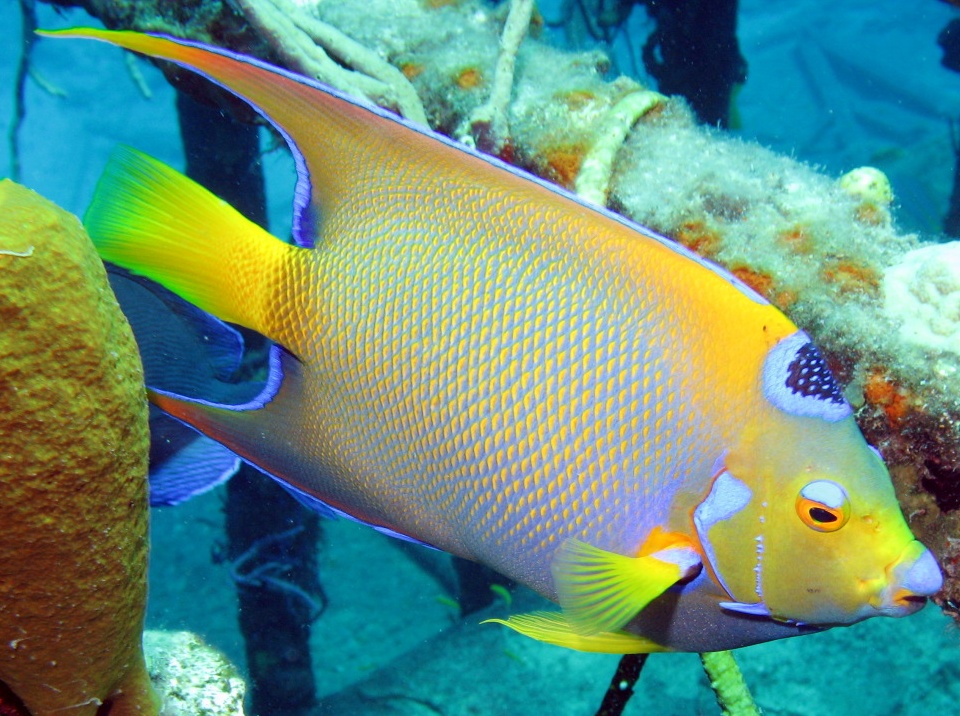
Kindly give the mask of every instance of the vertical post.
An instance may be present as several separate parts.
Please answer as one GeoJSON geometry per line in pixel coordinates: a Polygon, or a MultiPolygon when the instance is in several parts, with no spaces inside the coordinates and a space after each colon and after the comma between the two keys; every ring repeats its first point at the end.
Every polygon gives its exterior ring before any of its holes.
{"type": "Polygon", "coordinates": [[[641,652],[641,654],[627,654],[622,656],[614,675],[611,680],[602,702],[595,716],[621,716],[625,707],[634,693],[634,689],[649,655],[641,652]]]}
{"type": "Polygon", "coordinates": [[[10,178],[14,181],[20,181],[21,169],[19,147],[19,131],[26,113],[25,102],[26,82],[29,76],[31,52],[36,38],[34,32],[37,28],[37,20],[35,4],[35,0],[20,0],[21,18],[21,53],[19,58],[15,76],[12,119],[8,132],[8,142],[10,157],[10,178]]]}
{"type": "MultiPolygon", "coordinates": [[[[320,534],[319,519],[268,478],[246,464],[228,484],[226,505],[227,559],[234,563],[234,576],[237,583],[240,626],[245,642],[251,689],[251,713],[266,716],[299,716],[309,711],[315,700],[315,686],[309,642],[311,621],[319,614],[314,596],[322,595],[317,575],[317,545],[320,534]]],[[[178,92],[177,107],[189,175],[238,209],[241,213],[264,227],[267,223],[266,201],[257,127],[238,122],[212,106],[204,106],[184,94],[178,92]]],[[[263,337],[245,330],[244,337],[250,354],[260,356],[261,365],[250,367],[264,369],[265,343],[263,337]]]]}
{"type": "MultiPolygon", "coordinates": [[[[954,154],[954,175],[947,213],[944,218],[944,233],[952,238],[960,237],[960,140],[957,135],[957,125],[955,121],[951,121],[951,137],[954,154]]],[[[937,42],[943,52],[941,60],[942,66],[955,72],[960,72],[960,18],[954,18],[941,31],[937,38],[937,42]]]]}
{"type": "Polygon", "coordinates": [[[646,70],[657,80],[660,93],[680,95],[687,99],[701,123],[724,128],[737,125],[732,105],[736,89],[746,81],[746,62],[740,52],[736,34],[738,0],[642,0],[657,26],[643,47],[643,59],[646,70]]]}

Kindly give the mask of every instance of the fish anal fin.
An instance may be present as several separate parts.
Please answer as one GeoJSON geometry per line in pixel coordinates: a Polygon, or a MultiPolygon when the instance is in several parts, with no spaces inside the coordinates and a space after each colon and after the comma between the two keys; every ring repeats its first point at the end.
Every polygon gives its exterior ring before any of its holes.
{"type": "Polygon", "coordinates": [[[664,652],[669,649],[641,636],[622,631],[603,632],[591,635],[583,635],[576,632],[561,612],[540,611],[514,615],[505,620],[496,618],[486,620],[482,623],[495,623],[503,625],[523,635],[539,641],[583,652],[617,654],[664,652]]]}
{"type": "Polygon", "coordinates": [[[271,349],[268,381],[262,392],[252,400],[242,405],[226,405],[191,399],[172,393],[155,390],[147,391],[151,402],[173,417],[220,443],[236,454],[272,476],[296,483],[296,476],[301,472],[295,445],[291,441],[291,435],[297,434],[304,396],[302,366],[293,355],[275,344],[271,349]]]}
{"type": "Polygon", "coordinates": [[[697,573],[702,565],[699,554],[685,537],[678,535],[671,539],[665,539],[657,532],[651,545],[657,551],[637,557],[629,557],[601,549],[576,539],[567,539],[557,551],[551,566],[560,605],[573,630],[583,637],[619,630],[653,600],[674,584],[697,573]]]}

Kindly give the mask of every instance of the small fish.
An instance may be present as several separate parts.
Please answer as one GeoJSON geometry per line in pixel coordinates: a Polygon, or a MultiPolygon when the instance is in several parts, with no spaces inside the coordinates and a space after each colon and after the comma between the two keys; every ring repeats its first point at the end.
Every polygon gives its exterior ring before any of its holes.
{"type": "Polygon", "coordinates": [[[502,163],[328,88],[254,59],[197,43],[137,33],[75,28],[56,35],[91,38],[180,64],[242,97],[274,124],[291,145],[299,176],[295,199],[295,246],[279,241],[173,169],[131,150],[120,150],[106,171],[85,221],[103,258],[156,281],[219,319],[251,328],[276,342],[265,392],[243,405],[221,405],[154,390],[153,403],[253,463],[312,505],[485,564],[559,604],[562,610],[512,616],[506,626],[546,642],[597,652],[708,651],[728,649],[882,615],[911,615],[942,585],[936,560],[908,531],[882,460],[865,442],[837,383],[810,339],[773,306],[726,272],[652,232],[502,163]]]}

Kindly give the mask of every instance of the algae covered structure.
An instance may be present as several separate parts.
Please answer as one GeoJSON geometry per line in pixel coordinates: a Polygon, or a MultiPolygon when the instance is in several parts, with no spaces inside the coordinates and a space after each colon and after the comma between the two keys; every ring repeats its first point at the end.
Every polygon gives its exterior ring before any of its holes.
{"type": "Polygon", "coordinates": [[[0,521],[0,713],[38,716],[68,713],[74,716],[156,714],[159,708],[147,676],[141,644],[146,588],[148,507],[147,482],[148,427],[142,372],[134,338],[107,283],[105,271],[77,218],[11,181],[0,182],[0,521]]]}

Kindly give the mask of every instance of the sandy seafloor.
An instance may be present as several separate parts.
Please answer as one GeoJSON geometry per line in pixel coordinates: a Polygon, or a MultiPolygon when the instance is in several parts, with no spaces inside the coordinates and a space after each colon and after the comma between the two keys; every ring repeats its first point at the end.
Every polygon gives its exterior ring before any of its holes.
{"type": "MultiPolygon", "coordinates": [[[[947,118],[960,116],[960,76],[940,68],[935,36],[955,11],[936,0],[903,0],[773,3],[742,1],[741,40],[750,65],[750,79],[740,98],[742,135],[822,167],[833,176],[860,164],[876,164],[890,173],[898,199],[898,220],[908,229],[934,234],[945,209],[953,160],[947,118]]],[[[492,626],[455,625],[454,613],[440,600],[444,589],[384,537],[357,525],[327,522],[321,553],[321,576],[331,606],[314,627],[315,663],[321,697],[373,676],[382,665],[393,664],[376,682],[435,703],[443,714],[593,714],[616,663],[616,657],[581,655],[509,636],[492,626]]],[[[744,649],[737,655],[759,703],[768,714],[960,714],[960,632],[933,607],[905,620],[876,619],[847,629],[744,649]]],[[[140,63],[153,97],[146,99],[132,82],[119,51],[94,43],[42,40],[35,47],[33,71],[64,93],[56,97],[30,81],[26,119],[21,130],[22,182],[74,212],[82,213],[109,150],[118,142],[127,142],[176,166],[183,166],[171,92],[158,72],[140,63]]],[[[236,627],[234,591],[225,566],[212,564],[211,553],[222,536],[221,494],[213,492],[185,506],[154,511],[149,626],[197,631],[242,666],[243,651],[236,627]]],[[[695,655],[652,656],[627,714],[717,713],[695,655]]],[[[9,130],[12,80],[19,40],[16,2],[0,0],[0,134],[9,130]]],[[[275,152],[266,158],[274,232],[284,235],[290,196],[290,162],[275,152]]],[[[40,6],[41,26],[50,27],[88,23],[82,11],[59,14],[40,6]]],[[[0,145],[0,176],[8,172],[9,151],[0,145]]],[[[403,713],[427,713],[412,702],[397,702],[403,713]]]]}

